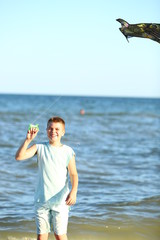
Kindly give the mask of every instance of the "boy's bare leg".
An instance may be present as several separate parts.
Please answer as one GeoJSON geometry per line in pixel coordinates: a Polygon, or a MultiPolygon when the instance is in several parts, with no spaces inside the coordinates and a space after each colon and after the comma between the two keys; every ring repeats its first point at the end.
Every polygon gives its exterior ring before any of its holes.
{"type": "Polygon", "coordinates": [[[58,235],[54,234],[56,239],[57,240],[68,240],[67,235],[66,234],[62,235],[58,235]]]}
{"type": "Polygon", "coordinates": [[[46,234],[40,234],[37,236],[37,240],[48,240],[48,233],[46,234]]]}

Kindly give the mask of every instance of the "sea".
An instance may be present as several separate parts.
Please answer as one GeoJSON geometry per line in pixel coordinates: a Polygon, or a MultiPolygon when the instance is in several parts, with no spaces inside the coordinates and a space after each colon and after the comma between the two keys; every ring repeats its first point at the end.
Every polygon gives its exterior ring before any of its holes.
{"type": "MultiPolygon", "coordinates": [[[[1,94],[0,97],[0,240],[36,240],[36,230],[34,216],[34,192],[37,175],[37,161],[36,156],[31,159],[23,161],[16,161],[15,158],[16,151],[25,139],[27,130],[30,123],[39,125],[40,130],[33,143],[47,141],[46,128],[46,124],[48,119],[53,116],[59,116],[65,119],[66,125],[66,134],[62,139],[62,143],[71,146],[74,150],[76,154],[76,162],[79,178],[79,185],[76,205],[71,208],[68,229],[68,240],[160,240],[160,99],[107,97],[65,96],[27,95],[1,94]],[[82,109],[85,114],[80,114],[82,109]]],[[[53,233],[51,233],[48,239],[54,239],[53,233]]]]}

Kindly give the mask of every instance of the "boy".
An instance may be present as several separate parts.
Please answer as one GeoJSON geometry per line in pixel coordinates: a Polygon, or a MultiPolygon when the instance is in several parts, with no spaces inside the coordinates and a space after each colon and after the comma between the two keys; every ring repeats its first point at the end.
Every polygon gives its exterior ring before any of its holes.
{"type": "Polygon", "coordinates": [[[69,206],[74,205],[76,201],[77,190],[78,186],[78,176],[76,168],[75,159],[75,154],[71,147],[61,144],[61,138],[65,133],[65,123],[63,119],[59,117],[53,117],[48,120],[47,127],[47,134],[49,141],[44,143],[39,144],[35,144],[30,147],[28,146],[31,142],[36,136],[39,131],[35,128],[31,128],[28,132],[25,140],[18,150],[15,156],[16,160],[24,160],[32,157],[37,153],[38,165],[38,176],[37,187],[35,193],[35,214],[37,230],[37,240],[48,240],[48,234],[51,230],[51,224],[53,224],[54,233],[56,240],[67,240],[67,230],[68,218],[69,206]],[[68,184],[68,170],[70,177],[72,188],[69,193],[68,184]]]}

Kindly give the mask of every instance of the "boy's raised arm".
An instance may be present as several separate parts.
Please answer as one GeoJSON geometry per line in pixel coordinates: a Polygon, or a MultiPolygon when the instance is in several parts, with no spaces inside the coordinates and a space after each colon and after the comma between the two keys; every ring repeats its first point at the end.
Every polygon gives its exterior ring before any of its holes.
{"type": "Polygon", "coordinates": [[[32,145],[29,149],[28,147],[31,142],[36,136],[38,132],[38,130],[36,129],[30,129],[27,133],[27,135],[25,141],[23,143],[19,148],[16,153],[15,158],[17,160],[24,160],[32,157],[36,154],[37,150],[35,143],[34,145],[32,145]]]}

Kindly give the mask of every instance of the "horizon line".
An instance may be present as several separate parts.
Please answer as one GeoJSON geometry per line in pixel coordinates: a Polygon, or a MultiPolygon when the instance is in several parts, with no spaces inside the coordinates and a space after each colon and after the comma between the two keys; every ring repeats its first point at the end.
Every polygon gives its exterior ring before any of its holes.
{"type": "Polygon", "coordinates": [[[160,99],[160,96],[135,96],[131,95],[133,96],[117,95],[88,95],[84,94],[86,95],[76,94],[59,94],[43,93],[14,93],[4,92],[0,92],[0,95],[22,95],[35,96],[33,95],[40,96],[55,96],[72,97],[84,97],[88,98],[89,97],[106,98],[131,98],[148,99],[160,99]]]}

